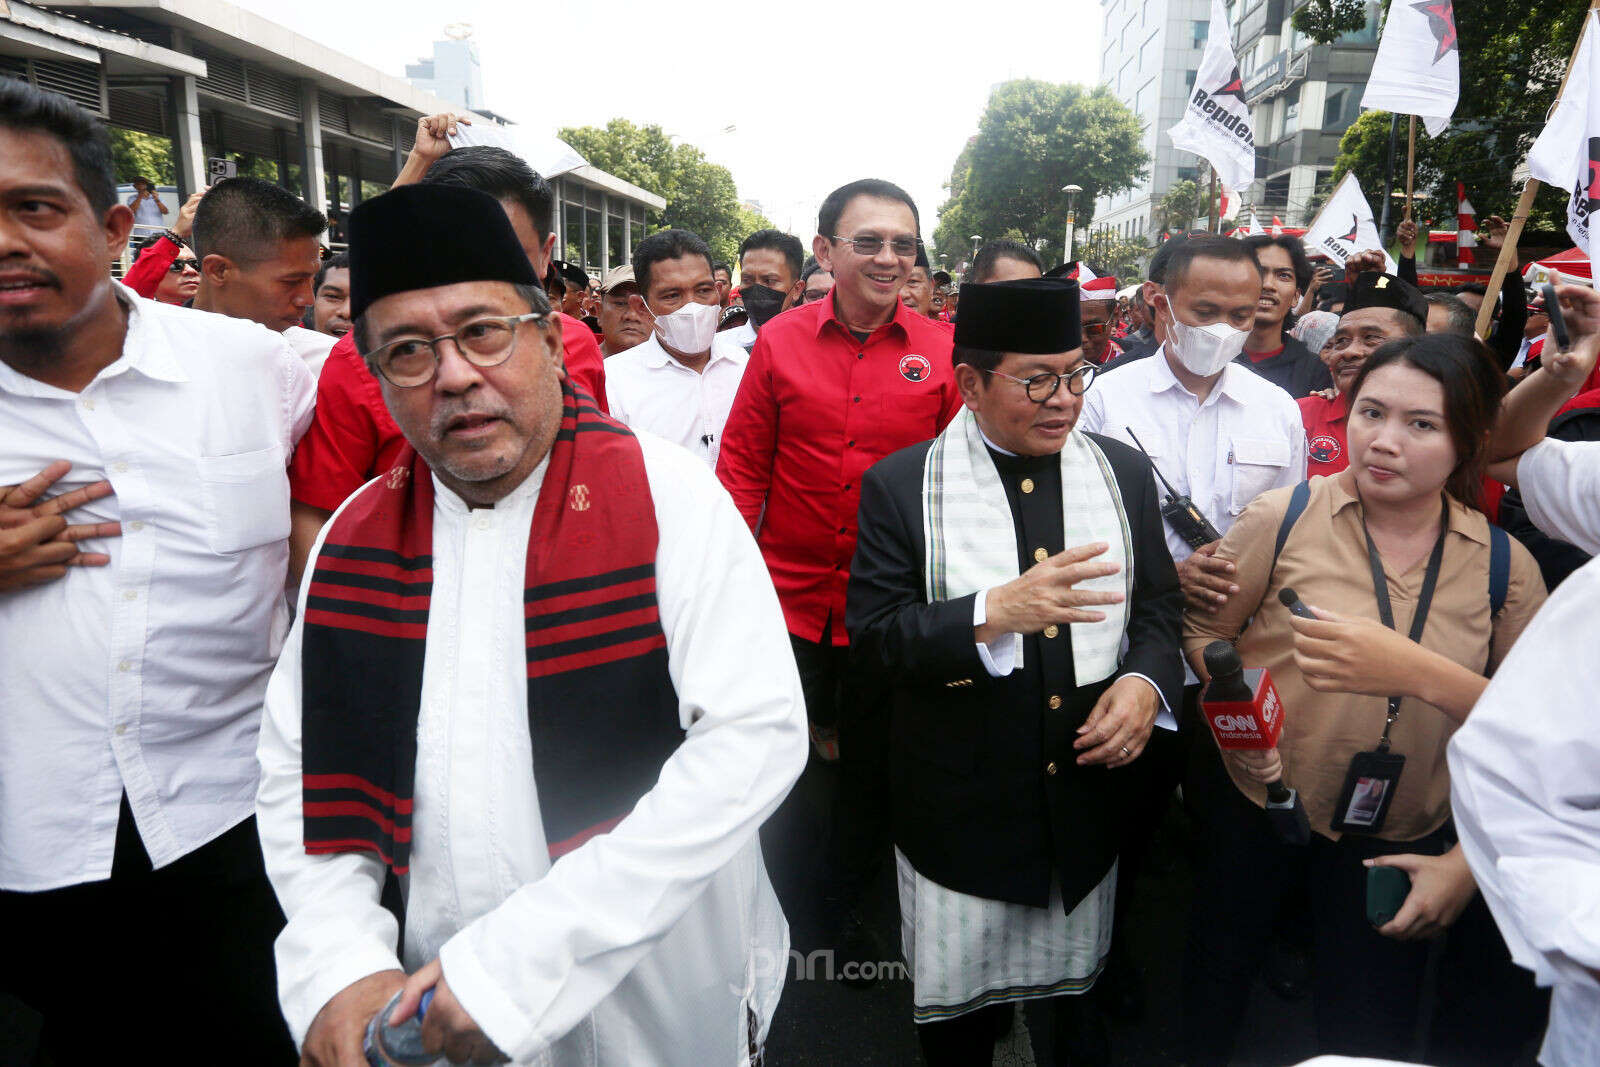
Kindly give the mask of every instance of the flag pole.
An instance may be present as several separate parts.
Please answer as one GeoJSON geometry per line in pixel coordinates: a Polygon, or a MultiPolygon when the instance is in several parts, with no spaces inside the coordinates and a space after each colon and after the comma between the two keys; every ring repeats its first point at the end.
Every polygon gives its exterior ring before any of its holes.
{"type": "MultiPolygon", "coordinates": [[[[1525,184],[1514,211],[1497,257],[1494,269],[1475,323],[1475,333],[1481,339],[1487,340],[1497,297],[1511,263],[1516,259],[1518,242],[1524,225],[1541,184],[1539,180],[1529,177],[1525,184]]],[[[1556,97],[1558,102],[1564,91],[1592,16],[1586,11],[1585,19],[1574,47],[1556,97]]],[[[1591,0],[1589,11],[1600,8],[1600,0],[1591,0]]]]}
{"type": "Polygon", "coordinates": [[[1403,215],[1403,221],[1412,221],[1412,205],[1414,178],[1416,132],[1416,115],[1409,115],[1407,158],[1406,197],[1403,215]]]}
{"type": "Polygon", "coordinates": [[[1218,228],[1217,187],[1217,173],[1213,164],[1210,168],[1210,184],[1208,198],[1208,233],[1216,233],[1218,228]]]}

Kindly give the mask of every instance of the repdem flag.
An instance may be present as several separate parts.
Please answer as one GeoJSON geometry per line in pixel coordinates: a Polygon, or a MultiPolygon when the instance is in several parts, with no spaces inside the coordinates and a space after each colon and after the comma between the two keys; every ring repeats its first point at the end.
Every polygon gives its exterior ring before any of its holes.
{"type": "Polygon", "coordinates": [[[1528,165],[1530,175],[1551,187],[1568,191],[1568,233],[1578,247],[1591,256],[1591,213],[1600,209],[1600,74],[1594,67],[1600,60],[1600,16],[1590,11],[1582,40],[1562,93],[1545,128],[1529,152],[1528,165]]]}
{"type": "Polygon", "coordinates": [[[1384,25],[1379,49],[1360,106],[1420,117],[1429,135],[1436,137],[1447,127],[1459,97],[1459,56],[1452,0],[1393,0],[1384,25]]]}
{"type": "MultiPolygon", "coordinates": [[[[1313,255],[1320,252],[1343,268],[1348,258],[1361,251],[1383,248],[1370,208],[1353,173],[1346,174],[1311,224],[1302,238],[1306,252],[1313,255]]],[[[1385,252],[1386,271],[1393,273],[1397,266],[1385,252]]]]}
{"type": "Polygon", "coordinates": [[[1183,117],[1167,132],[1175,147],[1203,156],[1216,171],[1222,186],[1240,191],[1255,179],[1256,160],[1254,139],[1249,110],[1244,99],[1240,71],[1232,49],[1229,22],[1222,0],[1212,0],[1207,43],[1183,117]]]}

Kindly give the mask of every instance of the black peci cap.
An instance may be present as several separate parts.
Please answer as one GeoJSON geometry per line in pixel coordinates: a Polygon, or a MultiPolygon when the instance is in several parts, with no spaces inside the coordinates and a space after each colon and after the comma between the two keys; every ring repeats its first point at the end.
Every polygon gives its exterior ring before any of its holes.
{"type": "Polygon", "coordinates": [[[1368,271],[1360,273],[1352,284],[1344,308],[1344,313],[1364,308],[1375,307],[1391,308],[1411,315],[1426,326],[1428,306],[1424,295],[1413,285],[1393,275],[1368,271]]]}
{"type": "Polygon", "coordinates": [[[955,346],[1006,353],[1053,354],[1074,350],[1082,346],[1078,283],[1062,279],[1028,278],[994,283],[967,283],[961,287],[961,309],[955,332],[955,346]]]}

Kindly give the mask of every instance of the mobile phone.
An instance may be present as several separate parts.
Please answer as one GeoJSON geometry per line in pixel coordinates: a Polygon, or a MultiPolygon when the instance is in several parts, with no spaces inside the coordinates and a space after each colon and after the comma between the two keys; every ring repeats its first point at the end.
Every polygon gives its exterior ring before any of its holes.
{"type": "Polygon", "coordinates": [[[1549,324],[1559,352],[1566,352],[1570,350],[1571,343],[1558,298],[1552,285],[1547,282],[1540,284],[1539,290],[1545,304],[1545,311],[1549,320],[1549,324]]]}
{"type": "Polygon", "coordinates": [[[237,176],[237,164],[232,160],[220,157],[210,157],[208,161],[208,170],[210,181],[213,184],[219,181],[237,176]]]}
{"type": "Polygon", "coordinates": [[[1369,923],[1376,928],[1385,925],[1394,919],[1411,889],[1411,878],[1399,868],[1378,866],[1366,869],[1366,916],[1369,923]]]}

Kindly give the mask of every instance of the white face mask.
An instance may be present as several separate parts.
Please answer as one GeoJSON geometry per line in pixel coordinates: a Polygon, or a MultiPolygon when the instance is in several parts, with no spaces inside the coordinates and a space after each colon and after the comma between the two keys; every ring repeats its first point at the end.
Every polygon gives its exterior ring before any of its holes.
{"type": "Polygon", "coordinates": [[[1209,377],[1219,373],[1240,354],[1250,332],[1237,330],[1224,321],[1204,326],[1193,326],[1180,322],[1168,297],[1167,304],[1171,320],[1167,341],[1176,353],[1181,364],[1191,373],[1200,377],[1209,377]]]}
{"type": "Polygon", "coordinates": [[[693,356],[706,352],[710,349],[720,321],[722,309],[714,304],[702,304],[691,300],[670,314],[655,316],[655,328],[662,342],[675,351],[693,356]]]}

